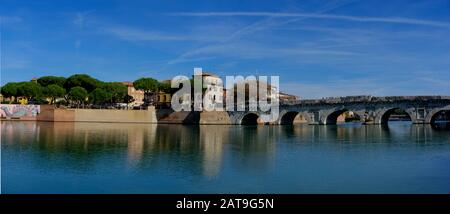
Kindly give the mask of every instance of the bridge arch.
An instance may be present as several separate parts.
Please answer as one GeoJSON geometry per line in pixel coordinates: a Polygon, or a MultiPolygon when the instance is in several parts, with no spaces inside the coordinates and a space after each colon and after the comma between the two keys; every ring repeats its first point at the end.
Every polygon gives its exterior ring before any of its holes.
{"type": "Polygon", "coordinates": [[[306,121],[306,123],[311,123],[311,117],[307,114],[309,113],[304,112],[292,111],[287,111],[289,112],[282,113],[280,116],[279,124],[284,125],[290,125],[298,123],[300,121],[306,121]]]}
{"type": "Polygon", "coordinates": [[[337,124],[338,118],[341,115],[346,112],[350,112],[349,111],[353,112],[354,115],[355,113],[356,119],[357,117],[360,121],[362,118],[359,114],[354,111],[347,109],[338,109],[340,110],[336,110],[327,115],[325,119],[325,124],[330,125],[332,125],[337,124]]]}
{"type": "Polygon", "coordinates": [[[378,118],[377,121],[380,124],[387,124],[391,115],[397,111],[399,110],[403,110],[412,122],[413,120],[413,116],[412,118],[413,113],[406,109],[401,108],[397,107],[392,108],[386,109],[380,113],[378,118]]]}
{"type": "Polygon", "coordinates": [[[428,123],[432,124],[436,123],[437,120],[439,115],[444,112],[450,112],[450,106],[448,106],[444,108],[435,109],[431,111],[428,115],[426,119],[426,123],[428,123]]]}
{"type": "Polygon", "coordinates": [[[240,121],[240,124],[243,125],[257,125],[258,123],[259,115],[255,113],[248,113],[244,115],[240,121]]]}

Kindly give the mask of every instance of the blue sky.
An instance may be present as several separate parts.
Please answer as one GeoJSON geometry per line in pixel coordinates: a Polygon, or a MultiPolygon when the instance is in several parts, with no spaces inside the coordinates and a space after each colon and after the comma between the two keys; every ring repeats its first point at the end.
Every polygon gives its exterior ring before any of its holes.
{"type": "Polygon", "coordinates": [[[1,84],[11,81],[22,81],[45,75],[69,76],[76,73],[85,73],[106,81],[132,81],[144,75],[162,80],[177,75],[192,75],[194,66],[221,75],[280,75],[280,90],[308,98],[351,95],[450,95],[450,0],[416,1],[366,1],[346,0],[324,1],[112,1],[21,1],[0,0],[1,46],[1,84]]]}

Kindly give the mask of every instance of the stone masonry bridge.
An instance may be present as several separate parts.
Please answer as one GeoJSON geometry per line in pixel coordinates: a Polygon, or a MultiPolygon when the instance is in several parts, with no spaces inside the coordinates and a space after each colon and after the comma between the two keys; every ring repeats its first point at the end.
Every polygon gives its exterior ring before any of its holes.
{"type": "MultiPolygon", "coordinates": [[[[409,116],[412,122],[418,124],[427,124],[434,123],[435,119],[440,111],[450,111],[450,96],[401,96],[383,97],[361,96],[350,96],[348,97],[329,98],[316,100],[304,100],[292,102],[284,102],[280,104],[280,108],[279,117],[275,124],[292,124],[297,115],[302,115],[308,124],[315,124],[324,125],[337,123],[337,118],[344,112],[350,111],[357,115],[363,124],[382,124],[387,123],[390,115],[398,109],[404,110],[409,116]]],[[[258,119],[261,112],[239,112],[228,112],[232,124],[254,124],[258,123],[258,119]]]]}

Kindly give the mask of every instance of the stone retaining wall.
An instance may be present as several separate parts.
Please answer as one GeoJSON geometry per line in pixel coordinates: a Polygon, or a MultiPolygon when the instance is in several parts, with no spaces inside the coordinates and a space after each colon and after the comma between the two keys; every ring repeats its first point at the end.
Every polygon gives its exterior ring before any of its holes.
{"type": "Polygon", "coordinates": [[[66,122],[111,122],[118,123],[122,122],[127,123],[156,123],[157,121],[154,107],[147,110],[132,110],[98,109],[69,109],[55,108],[49,105],[42,105],[41,108],[41,113],[37,115],[36,120],[41,121],[66,122]]]}

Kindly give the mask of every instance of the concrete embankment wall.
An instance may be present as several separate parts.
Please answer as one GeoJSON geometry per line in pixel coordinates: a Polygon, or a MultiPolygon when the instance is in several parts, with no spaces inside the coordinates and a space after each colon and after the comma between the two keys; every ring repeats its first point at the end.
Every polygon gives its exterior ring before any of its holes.
{"type": "Polygon", "coordinates": [[[41,112],[37,115],[36,119],[39,121],[44,121],[65,122],[74,122],[75,120],[75,109],[62,109],[54,108],[53,106],[49,105],[41,105],[41,112]]]}
{"type": "Polygon", "coordinates": [[[103,110],[91,109],[75,109],[74,121],[79,122],[125,122],[148,123],[157,123],[155,111],[154,109],[144,110],[113,110],[107,109],[103,110]]]}
{"type": "Polygon", "coordinates": [[[227,112],[225,111],[219,111],[215,112],[201,112],[200,115],[199,124],[231,124],[231,120],[227,112]]]}
{"type": "Polygon", "coordinates": [[[40,112],[36,115],[32,117],[26,117],[16,118],[19,120],[31,120],[57,122],[110,122],[114,123],[118,122],[127,123],[150,123],[173,124],[231,124],[230,118],[227,112],[175,112],[170,109],[156,109],[151,107],[147,110],[126,110],[104,109],[72,109],[56,108],[51,105],[40,105],[40,112]]]}
{"type": "Polygon", "coordinates": [[[146,123],[156,123],[157,121],[154,107],[147,110],[122,110],[100,109],[64,109],[54,108],[51,106],[42,106],[40,114],[37,115],[36,120],[41,121],[68,122],[105,122],[146,123]]]}
{"type": "Polygon", "coordinates": [[[168,109],[164,109],[160,110],[157,110],[157,117],[158,123],[167,124],[192,124],[196,123],[197,119],[196,120],[197,114],[194,113],[196,112],[173,112],[172,110],[168,109]]]}
{"type": "Polygon", "coordinates": [[[167,110],[157,110],[158,119],[158,123],[165,123],[169,124],[173,123],[188,124],[231,124],[231,120],[227,112],[194,112],[196,111],[188,112],[174,112],[171,110],[165,109],[167,110]]]}

